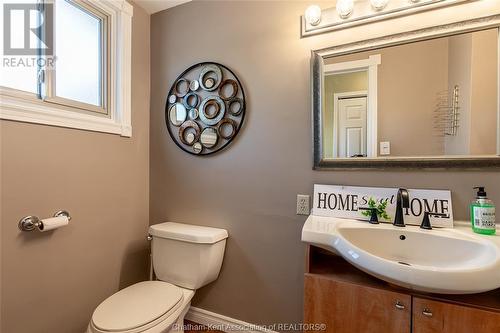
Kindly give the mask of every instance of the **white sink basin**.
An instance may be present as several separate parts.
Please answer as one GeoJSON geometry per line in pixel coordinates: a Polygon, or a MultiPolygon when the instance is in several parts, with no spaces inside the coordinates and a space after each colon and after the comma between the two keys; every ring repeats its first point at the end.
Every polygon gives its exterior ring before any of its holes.
{"type": "Polygon", "coordinates": [[[310,216],[304,225],[302,232],[302,241],[337,253],[358,268],[381,279],[400,286],[426,292],[456,294],[477,293],[492,290],[500,287],[500,236],[481,236],[473,233],[468,225],[457,226],[453,229],[446,228],[425,230],[415,226],[395,227],[390,224],[371,225],[367,222],[361,221],[326,217],[310,216]]]}

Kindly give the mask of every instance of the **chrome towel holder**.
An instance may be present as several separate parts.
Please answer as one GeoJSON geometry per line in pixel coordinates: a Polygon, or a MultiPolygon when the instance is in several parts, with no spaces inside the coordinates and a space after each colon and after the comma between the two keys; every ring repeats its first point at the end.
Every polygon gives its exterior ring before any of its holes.
{"type": "MultiPolygon", "coordinates": [[[[24,231],[28,232],[37,229],[40,231],[44,230],[43,229],[43,222],[37,216],[33,216],[29,215],[31,216],[26,216],[21,219],[18,224],[18,228],[22,231],[24,231]]],[[[68,211],[62,210],[56,212],[53,216],[54,217],[59,217],[64,216],[68,218],[68,220],[71,220],[71,217],[68,211]]]]}

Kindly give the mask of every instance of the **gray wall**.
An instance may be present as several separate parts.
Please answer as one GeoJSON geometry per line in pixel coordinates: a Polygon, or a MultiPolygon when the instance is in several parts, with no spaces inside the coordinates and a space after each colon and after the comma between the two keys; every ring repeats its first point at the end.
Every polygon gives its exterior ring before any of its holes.
{"type": "MultiPolygon", "coordinates": [[[[310,2],[202,1],[190,3],[153,15],[151,19],[151,64],[153,69],[151,79],[151,130],[150,223],[173,221],[226,228],[230,234],[221,275],[216,282],[198,291],[193,302],[195,306],[253,323],[292,322],[302,320],[304,246],[300,241],[300,233],[305,217],[295,215],[296,193],[311,193],[314,183],[384,186],[401,186],[417,188],[450,188],[453,192],[454,211],[457,217],[465,219],[467,206],[473,195],[472,186],[484,184],[493,200],[500,202],[500,176],[498,172],[418,172],[375,172],[371,171],[333,172],[312,171],[309,65],[310,50],[341,42],[393,31],[397,27],[393,21],[379,23],[366,34],[354,29],[303,39],[299,39],[299,17],[310,2]],[[170,139],[164,121],[164,107],[167,93],[178,74],[191,65],[203,61],[216,61],[231,67],[243,82],[248,98],[247,118],[239,137],[225,151],[210,157],[195,157],[182,152],[170,139]]],[[[445,9],[443,13],[423,14],[425,18],[403,19],[396,21],[408,29],[461,18],[456,7],[445,9]]],[[[463,18],[476,13],[482,9],[460,11],[463,18]]]]}
{"type": "Polygon", "coordinates": [[[147,274],[149,249],[146,239],[149,217],[149,73],[150,65],[149,42],[149,16],[140,7],[134,7],[132,26],[132,139],[115,135],[0,120],[1,156],[0,218],[1,232],[1,318],[0,333],[83,333],[97,305],[119,289],[146,278],[147,274]],[[69,226],[47,233],[20,233],[16,224],[22,216],[34,214],[42,218],[49,216],[59,209],[66,209],[74,216],[69,226]]]}

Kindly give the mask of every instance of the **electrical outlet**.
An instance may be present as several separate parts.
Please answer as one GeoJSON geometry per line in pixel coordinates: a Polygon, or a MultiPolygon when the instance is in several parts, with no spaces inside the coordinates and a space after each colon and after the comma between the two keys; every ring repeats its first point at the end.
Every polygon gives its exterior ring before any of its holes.
{"type": "Polygon", "coordinates": [[[309,208],[310,202],[310,196],[308,195],[304,195],[298,194],[297,197],[296,214],[299,215],[309,215],[310,213],[310,206],[309,208]]]}
{"type": "Polygon", "coordinates": [[[380,155],[390,155],[390,142],[388,141],[383,141],[385,142],[380,142],[380,155]]]}

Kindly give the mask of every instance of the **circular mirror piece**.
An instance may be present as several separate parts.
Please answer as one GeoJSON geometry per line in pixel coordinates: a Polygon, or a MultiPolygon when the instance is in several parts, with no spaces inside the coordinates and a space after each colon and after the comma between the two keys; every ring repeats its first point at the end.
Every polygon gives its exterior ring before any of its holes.
{"type": "Polygon", "coordinates": [[[187,144],[193,144],[195,139],[195,134],[191,132],[190,132],[188,133],[187,133],[185,137],[186,141],[187,142],[189,143],[187,144]]]}
{"type": "Polygon", "coordinates": [[[235,116],[239,116],[242,112],[244,108],[244,103],[242,99],[238,98],[232,98],[226,102],[228,102],[228,112],[233,115],[235,116]]]}
{"type": "Polygon", "coordinates": [[[200,129],[199,125],[195,122],[191,120],[186,120],[188,121],[183,122],[179,129],[179,137],[180,141],[186,145],[193,145],[193,142],[198,140],[200,136],[200,129]],[[194,135],[194,139],[190,142],[186,139],[188,135],[185,135],[185,131],[190,128],[191,128],[193,129],[195,133],[190,133],[194,135]]]}
{"type": "Polygon", "coordinates": [[[225,104],[222,99],[218,96],[210,96],[204,99],[201,103],[199,109],[199,116],[202,122],[207,125],[211,126],[215,125],[224,118],[225,112],[225,104]],[[215,102],[218,106],[218,112],[212,116],[212,114],[207,115],[206,110],[207,105],[213,105],[215,102]]]}
{"type": "Polygon", "coordinates": [[[183,104],[179,103],[175,103],[170,107],[169,112],[169,118],[171,123],[175,126],[180,126],[186,119],[187,114],[186,109],[183,104]]]}
{"type": "Polygon", "coordinates": [[[199,77],[199,83],[202,89],[209,91],[215,91],[220,84],[222,80],[222,72],[218,65],[213,64],[209,64],[204,66],[201,71],[199,77]],[[207,75],[212,73],[215,75],[215,78],[207,75]]]}
{"type": "Polygon", "coordinates": [[[181,98],[185,96],[189,91],[189,84],[188,80],[184,78],[181,78],[175,83],[174,88],[174,93],[176,96],[181,98]],[[183,85],[185,87],[182,89],[183,85]]]}
{"type": "Polygon", "coordinates": [[[213,88],[213,87],[215,84],[215,80],[212,78],[207,78],[204,83],[204,86],[208,89],[213,88]]]}
{"type": "Polygon", "coordinates": [[[219,137],[220,137],[227,140],[231,139],[235,134],[236,132],[236,125],[235,121],[229,118],[224,118],[220,123],[218,127],[218,131],[219,137]]]}
{"type": "Polygon", "coordinates": [[[202,150],[202,146],[201,143],[197,142],[195,143],[194,143],[192,147],[193,147],[193,152],[196,154],[200,154],[202,150]]]}
{"type": "Polygon", "coordinates": [[[198,114],[199,114],[197,109],[196,108],[192,108],[194,109],[189,110],[189,118],[192,120],[194,120],[198,118],[198,114]]]}
{"type": "Polygon", "coordinates": [[[176,103],[177,99],[177,96],[175,95],[170,95],[168,99],[169,103],[172,104],[176,103]]]}
{"type": "Polygon", "coordinates": [[[199,97],[196,93],[192,92],[186,94],[183,99],[182,102],[185,108],[188,109],[196,108],[198,106],[199,102],[199,97]]]}
{"type": "Polygon", "coordinates": [[[235,80],[229,79],[227,79],[223,81],[219,87],[218,93],[220,97],[224,100],[229,100],[237,96],[238,90],[238,84],[235,80]],[[230,85],[231,87],[231,94],[227,97],[224,93],[225,87],[227,86],[230,85]]]}
{"type": "Polygon", "coordinates": [[[215,146],[217,143],[218,139],[217,130],[211,127],[206,127],[202,132],[200,137],[200,141],[203,146],[207,148],[211,148],[215,146]]]}
{"type": "Polygon", "coordinates": [[[196,91],[198,90],[200,85],[197,79],[191,81],[189,87],[191,91],[196,91]]]}

